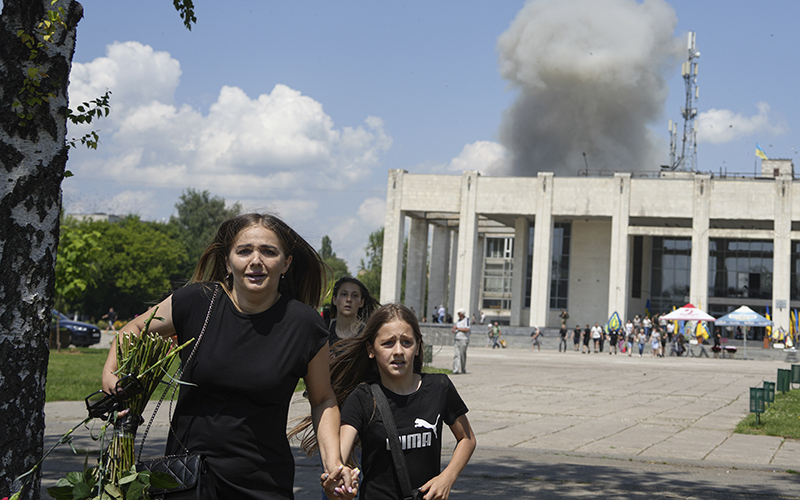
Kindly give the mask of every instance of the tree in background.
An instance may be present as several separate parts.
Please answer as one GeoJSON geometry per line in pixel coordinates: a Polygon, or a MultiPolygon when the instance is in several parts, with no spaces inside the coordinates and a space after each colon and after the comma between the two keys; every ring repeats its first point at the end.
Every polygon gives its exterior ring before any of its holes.
{"type": "Polygon", "coordinates": [[[102,256],[100,232],[70,218],[62,223],[57,255],[55,287],[56,291],[55,306],[60,312],[67,313],[77,307],[89,287],[95,284],[99,274],[98,261],[102,256]]]}
{"type": "Polygon", "coordinates": [[[333,252],[331,239],[327,235],[322,237],[321,246],[319,252],[320,256],[329,269],[326,269],[327,287],[325,294],[325,298],[322,305],[329,305],[331,300],[331,294],[333,286],[338,279],[344,276],[350,275],[346,262],[342,259],[337,257],[335,252],[333,252]]]}
{"type": "Polygon", "coordinates": [[[228,208],[225,207],[225,200],[217,196],[211,196],[210,192],[206,190],[202,192],[189,188],[180,197],[175,207],[179,215],[171,217],[170,223],[178,228],[178,233],[187,253],[187,260],[183,273],[187,280],[191,278],[196,264],[205,249],[212,240],[220,224],[226,220],[238,215],[242,207],[237,203],[228,208]]]}
{"type": "Polygon", "coordinates": [[[358,277],[367,288],[372,295],[380,300],[380,296],[382,265],[384,230],[383,226],[381,228],[369,234],[367,246],[364,249],[366,253],[366,261],[363,259],[360,260],[358,277]]]}
{"type": "Polygon", "coordinates": [[[95,283],[87,289],[83,306],[85,312],[97,317],[113,306],[121,318],[130,318],[145,311],[149,306],[163,298],[177,288],[184,285],[187,280],[181,273],[186,267],[187,255],[174,227],[167,224],[142,221],[137,216],[129,216],[119,223],[97,222],[86,222],[85,226],[101,234],[101,255],[98,261],[99,276],[95,283]]]}

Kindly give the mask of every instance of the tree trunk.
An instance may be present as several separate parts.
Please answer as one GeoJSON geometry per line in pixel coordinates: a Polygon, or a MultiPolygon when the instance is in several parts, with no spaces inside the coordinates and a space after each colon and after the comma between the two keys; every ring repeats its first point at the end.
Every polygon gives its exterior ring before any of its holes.
{"type": "MultiPolygon", "coordinates": [[[[55,264],[61,206],[61,186],[67,159],[66,132],[67,89],[74,50],[76,25],[82,16],[82,5],[72,0],[59,0],[52,6],[50,0],[4,0],[0,23],[0,181],[0,337],[0,499],[13,493],[22,485],[14,479],[32,467],[41,458],[43,445],[45,388],[48,358],[48,341],[51,310],[54,300],[55,264]],[[59,28],[52,40],[39,49],[38,55],[31,60],[32,50],[25,46],[18,35],[19,30],[32,35],[48,11],[62,7],[67,29],[59,28]],[[23,89],[29,69],[37,67],[47,73],[37,90],[26,94],[23,89]],[[53,94],[47,103],[28,105],[28,97],[53,94]],[[28,118],[21,120],[12,104],[22,100],[28,118]]],[[[38,473],[20,498],[39,498],[40,477],[38,473]]]]}

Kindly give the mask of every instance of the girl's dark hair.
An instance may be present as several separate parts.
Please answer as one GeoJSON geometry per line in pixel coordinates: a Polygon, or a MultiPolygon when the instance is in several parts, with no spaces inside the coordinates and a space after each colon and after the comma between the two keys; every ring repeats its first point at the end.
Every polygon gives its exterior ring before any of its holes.
{"type": "MultiPolygon", "coordinates": [[[[418,349],[413,365],[413,371],[418,374],[422,372],[424,346],[423,339],[416,316],[409,308],[400,304],[386,304],[377,309],[369,318],[363,330],[356,336],[338,341],[331,349],[331,382],[340,408],[346,399],[359,384],[379,382],[380,377],[376,361],[370,357],[366,345],[373,345],[381,327],[390,322],[397,320],[407,323],[412,329],[418,349]]],[[[301,446],[309,455],[315,452],[318,446],[314,432],[306,432],[312,427],[310,414],[288,433],[289,438],[302,434],[301,446]]]]}
{"type": "Polygon", "coordinates": [[[279,292],[314,307],[319,306],[325,278],[325,265],[315,249],[282,220],[272,215],[252,213],[237,216],[222,223],[219,227],[213,240],[201,255],[192,278],[192,282],[218,281],[229,293],[232,288],[232,279],[228,275],[226,264],[229,253],[237,236],[245,229],[259,225],[274,232],[281,243],[283,251],[287,257],[292,255],[292,262],[279,285],[279,292]]]}
{"type": "Polygon", "coordinates": [[[366,321],[369,316],[381,305],[370,293],[364,284],[359,280],[351,276],[344,276],[335,282],[332,292],[331,301],[331,319],[336,318],[338,313],[337,308],[333,302],[343,284],[350,283],[357,285],[360,290],[362,299],[364,300],[364,305],[357,310],[357,318],[361,321],[366,321]]]}

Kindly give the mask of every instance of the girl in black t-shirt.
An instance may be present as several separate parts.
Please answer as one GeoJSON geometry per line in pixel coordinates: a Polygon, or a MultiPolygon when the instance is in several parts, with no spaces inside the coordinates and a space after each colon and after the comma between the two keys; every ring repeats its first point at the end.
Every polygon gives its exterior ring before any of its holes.
{"type": "MultiPolygon", "coordinates": [[[[466,416],[467,408],[447,376],[439,374],[422,374],[422,336],[414,313],[403,305],[387,304],[373,313],[362,332],[356,337],[344,340],[337,344],[331,370],[333,386],[342,405],[341,448],[343,455],[349,457],[359,440],[362,447],[363,482],[360,489],[361,500],[395,499],[401,496],[390,452],[387,448],[387,434],[381,418],[376,414],[370,384],[377,382],[387,398],[397,427],[412,486],[419,489],[427,500],[444,500],[448,498],[453,484],[467,463],[476,446],[476,439],[466,416]],[[441,444],[443,423],[449,426],[457,442],[450,463],[441,471],[441,444]]],[[[356,484],[347,485],[333,481],[323,474],[322,483],[330,499],[353,498],[356,484]]]]}
{"type": "Polygon", "coordinates": [[[355,336],[363,329],[364,323],[371,313],[381,305],[377,301],[362,282],[351,276],[345,276],[336,281],[332,291],[331,302],[331,316],[332,320],[329,326],[330,338],[328,344],[332,345],[342,339],[355,336]]]}

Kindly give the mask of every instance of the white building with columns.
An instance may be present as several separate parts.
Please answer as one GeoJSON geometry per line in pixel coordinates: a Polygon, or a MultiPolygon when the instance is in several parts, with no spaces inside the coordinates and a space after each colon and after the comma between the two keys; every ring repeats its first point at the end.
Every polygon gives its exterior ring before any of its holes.
{"type": "Polygon", "coordinates": [[[404,303],[429,318],[441,303],[451,312],[461,307],[478,316],[480,311],[511,325],[558,326],[561,308],[570,311],[569,326],[604,323],[615,310],[623,320],[644,313],[649,300],[651,313],[665,312],[689,302],[717,316],[744,304],[763,314],[768,307],[775,324],[789,330],[790,308],[800,308],[800,184],[793,183],[793,167],[790,160],[763,161],[761,177],[723,177],[691,172],[666,172],[659,174],[617,173],[612,177],[558,177],[543,171],[535,177],[488,177],[471,170],[459,175],[420,175],[392,169],[388,177],[381,291],[381,303],[401,301],[404,240],[408,234],[404,303]]]}

